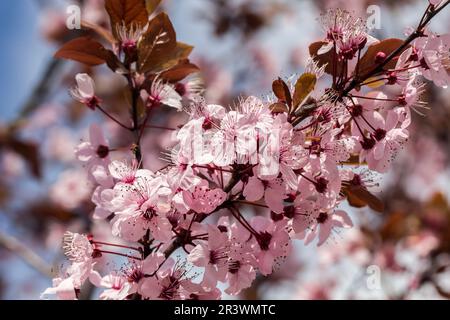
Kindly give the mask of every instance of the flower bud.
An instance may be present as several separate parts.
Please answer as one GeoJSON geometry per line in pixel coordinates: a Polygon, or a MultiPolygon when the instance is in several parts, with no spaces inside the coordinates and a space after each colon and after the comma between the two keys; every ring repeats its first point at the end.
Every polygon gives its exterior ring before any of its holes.
{"type": "Polygon", "coordinates": [[[377,53],[375,57],[375,63],[379,64],[385,61],[386,57],[386,54],[385,53],[380,51],[380,52],[377,53]]]}

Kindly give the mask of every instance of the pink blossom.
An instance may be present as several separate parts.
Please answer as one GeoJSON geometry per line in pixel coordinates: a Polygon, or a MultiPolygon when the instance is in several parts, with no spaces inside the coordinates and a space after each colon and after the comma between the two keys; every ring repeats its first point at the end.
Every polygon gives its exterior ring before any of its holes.
{"type": "Polygon", "coordinates": [[[71,94],[75,99],[84,104],[94,111],[100,102],[100,101],[95,95],[94,82],[89,75],[82,73],[84,74],[77,74],[76,77],[77,86],[70,91],[71,94]]]}
{"type": "Polygon", "coordinates": [[[376,41],[366,33],[366,21],[360,18],[354,17],[347,11],[340,9],[329,9],[326,13],[321,15],[320,21],[324,30],[326,33],[326,43],[318,52],[318,54],[323,54],[333,49],[333,43],[336,43],[336,51],[344,58],[348,60],[353,59],[360,48],[365,46],[370,39],[370,43],[376,41]]]}
{"type": "Polygon", "coordinates": [[[204,119],[202,125],[203,129],[207,130],[213,128],[213,125],[217,125],[224,116],[225,116],[226,112],[225,108],[223,106],[212,104],[207,104],[204,98],[198,97],[190,104],[189,108],[189,112],[192,119],[197,119],[202,118],[204,119]]]}
{"type": "Polygon", "coordinates": [[[48,140],[46,146],[47,155],[58,160],[65,162],[71,162],[75,159],[73,151],[76,146],[76,142],[71,131],[64,128],[57,127],[50,130],[48,134],[48,140]]]}
{"type": "Polygon", "coordinates": [[[202,285],[208,288],[214,288],[219,280],[220,281],[224,282],[227,271],[227,265],[229,246],[228,238],[227,234],[222,232],[216,226],[208,226],[208,243],[203,242],[199,244],[190,252],[188,257],[189,261],[196,266],[205,268],[202,285]]]}
{"type": "MultiPolygon", "coordinates": [[[[361,159],[366,160],[371,170],[375,170],[382,173],[387,171],[390,164],[397,154],[402,146],[407,140],[409,136],[406,126],[409,124],[409,121],[404,121],[398,128],[397,126],[404,114],[405,110],[401,109],[397,109],[396,111],[388,111],[386,120],[376,111],[373,118],[377,120],[374,124],[375,131],[374,131],[370,140],[373,144],[367,145],[362,143],[361,159]]],[[[364,141],[368,140],[366,137],[364,141]]]]}
{"type": "MultiPolygon", "coordinates": [[[[238,147],[236,146],[238,133],[240,129],[239,122],[244,116],[235,111],[229,111],[222,120],[220,126],[219,130],[215,133],[211,141],[213,150],[214,164],[218,166],[226,166],[235,161],[237,157],[236,150],[238,147]]],[[[245,144],[242,148],[245,149],[245,144]]]]}
{"type": "Polygon", "coordinates": [[[93,216],[93,219],[105,219],[111,215],[114,210],[114,206],[112,205],[112,201],[114,198],[114,192],[112,189],[101,187],[103,186],[98,186],[93,192],[91,200],[96,206],[93,216]]]}
{"type": "Polygon", "coordinates": [[[94,248],[87,236],[76,233],[74,233],[67,231],[64,235],[63,246],[64,252],[67,257],[71,260],[77,262],[82,262],[87,261],[92,259],[94,248]]]}
{"type": "Polygon", "coordinates": [[[329,237],[334,228],[352,228],[353,224],[350,218],[347,213],[341,210],[338,210],[334,212],[316,212],[315,216],[310,217],[316,221],[310,226],[310,230],[305,239],[305,244],[309,244],[318,234],[318,246],[322,245],[329,237]]]}
{"type": "Polygon", "coordinates": [[[92,278],[95,283],[97,273],[93,269],[95,264],[93,256],[94,252],[94,248],[87,237],[76,233],[66,232],[64,236],[64,241],[63,246],[66,255],[73,263],[63,272],[62,276],[55,278],[53,282],[53,287],[46,289],[42,295],[44,297],[50,295],[56,295],[58,299],[77,299],[77,294],[86,280],[92,278]]]}
{"type": "Polygon", "coordinates": [[[205,90],[204,82],[203,81],[199,76],[195,75],[188,80],[189,81],[183,82],[179,82],[175,85],[175,89],[178,94],[182,97],[184,98],[192,101],[201,98],[205,90]]]}
{"type": "Polygon", "coordinates": [[[51,187],[50,192],[50,197],[53,202],[67,209],[71,210],[76,208],[82,204],[82,202],[88,199],[91,193],[91,186],[89,181],[84,170],[78,169],[73,169],[62,173],[58,178],[55,184],[51,187]]]}
{"type": "Polygon", "coordinates": [[[142,263],[142,272],[148,275],[151,275],[159,270],[160,266],[166,261],[165,257],[162,253],[158,252],[152,252],[149,256],[145,258],[145,259],[142,263]]]}
{"type": "Polygon", "coordinates": [[[443,1],[441,0],[429,0],[429,3],[432,5],[437,6],[443,1]]]}
{"type": "Polygon", "coordinates": [[[102,131],[98,125],[92,124],[89,130],[89,141],[83,142],[75,149],[76,156],[80,161],[85,162],[89,165],[98,164],[104,164],[108,163],[109,159],[109,145],[107,141],[104,137],[102,131]]]}
{"type": "Polygon", "coordinates": [[[0,160],[0,167],[2,174],[3,175],[7,177],[18,177],[25,173],[25,163],[22,157],[20,157],[17,153],[10,151],[3,151],[0,160]]]}
{"type": "Polygon", "coordinates": [[[298,191],[304,199],[310,198],[315,200],[320,207],[331,207],[335,205],[341,189],[341,182],[338,169],[335,162],[326,157],[325,160],[317,161],[310,161],[310,163],[303,168],[304,173],[301,173],[299,179],[298,191]],[[313,172],[315,175],[311,176],[313,172]]]}
{"type": "Polygon", "coordinates": [[[129,184],[133,184],[135,181],[139,165],[134,159],[130,164],[128,164],[124,162],[118,161],[114,161],[110,163],[108,167],[110,173],[113,178],[117,179],[120,183],[129,184]]]}
{"type": "Polygon", "coordinates": [[[71,278],[65,278],[67,279],[59,278],[54,278],[52,287],[46,289],[41,295],[41,300],[49,296],[56,295],[58,300],[77,300],[76,289],[71,278]]]}
{"type": "Polygon", "coordinates": [[[112,201],[114,204],[116,217],[111,221],[113,225],[113,234],[124,238],[130,241],[136,241],[143,237],[148,229],[154,238],[160,241],[169,241],[172,235],[171,226],[165,215],[170,211],[170,204],[167,199],[168,196],[171,192],[163,178],[159,176],[155,177],[149,170],[142,170],[133,185],[126,185],[120,184],[115,187],[116,196],[112,201]]]}
{"type": "Polygon", "coordinates": [[[212,212],[220,205],[226,200],[227,194],[219,188],[211,190],[206,184],[201,184],[194,187],[193,191],[183,191],[183,199],[185,204],[195,212],[200,213],[204,213],[208,214],[212,212]]]}
{"type": "Polygon", "coordinates": [[[130,289],[131,289],[131,285],[126,278],[120,275],[112,273],[100,279],[99,287],[107,289],[100,294],[99,298],[103,300],[123,300],[129,295],[133,293],[130,289]]]}
{"type": "Polygon", "coordinates": [[[450,55],[449,49],[450,45],[450,34],[448,34],[437,36],[433,34],[429,34],[427,37],[423,37],[418,39],[415,44],[419,51],[419,60],[422,64],[421,68],[421,72],[425,78],[434,82],[436,86],[447,88],[450,81],[448,70],[450,55]]]}
{"type": "Polygon", "coordinates": [[[257,201],[264,197],[264,199],[268,206],[275,212],[279,213],[283,211],[283,200],[286,193],[284,182],[279,178],[269,181],[259,179],[255,176],[250,177],[247,183],[244,188],[243,194],[245,198],[249,201],[257,201]]]}
{"type": "Polygon", "coordinates": [[[256,268],[257,262],[254,255],[254,251],[251,247],[251,244],[247,242],[249,235],[248,231],[241,226],[235,223],[228,225],[230,236],[232,243],[228,256],[228,260],[227,264],[228,270],[226,277],[229,286],[225,290],[226,293],[232,295],[237,295],[244,289],[250,287],[256,276],[256,268]]]}
{"type": "Polygon", "coordinates": [[[171,163],[172,161],[173,165],[166,175],[167,181],[170,187],[173,191],[184,190],[188,190],[197,185],[201,183],[202,179],[197,176],[194,171],[192,167],[193,166],[189,164],[189,160],[179,153],[177,152],[172,152],[171,163]]]}
{"type": "Polygon", "coordinates": [[[152,82],[149,92],[142,91],[141,95],[144,101],[147,101],[147,105],[150,107],[156,107],[161,105],[165,105],[180,110],[182,110],[181,97],[173,87],[169,84],[164,83],[161,79],[157,79],[152,82]]]}
{"type": "Polygon", "coordinates": [[[221,291],[217,288],[206,288],[200,284],[195,283],[191,282],[184,282],[181,288],[181,296],[185,297],[186,300],[219,300],[221,297],[221,291]]]}
{"type": "Polygon", "coordinates": [[[146,298],[154,300],[176,300],[185,299],[186,290],[182,290],[184,285],[189,285],[190,281],[186,275],[187,272],[185,263],[178,263],[174,264],[173,260],[166,262],[166,268],[158,272],[158,277],[145,278],[142,283],[138,292],[146,298]]]}
{"type": "Polygon", "coordinates": [[[255,246],[258,270],[264,275],[271,274],[274,266],[278,259],[286,257],[291,248],[290,238],[286,229],[287,224],[285,220],[282,220],[275,223],[269,219],[264,217],[255,217],[251,220],[251,224],[257,233],[256,240],[257,244],[255,246]]]}

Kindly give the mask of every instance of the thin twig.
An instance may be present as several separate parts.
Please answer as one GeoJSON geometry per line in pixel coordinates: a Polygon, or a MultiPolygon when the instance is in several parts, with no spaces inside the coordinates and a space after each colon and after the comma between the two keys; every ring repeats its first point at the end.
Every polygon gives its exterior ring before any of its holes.
{"type": "Polygon", "coordinates": [[[0,233],[0,246],[14,254],[18,256],[29,265],[47,277],[51,278],[54,276],[51,270],[51,266],[49,265],[39,256],[31,249],[12,236],[0,233]]]}

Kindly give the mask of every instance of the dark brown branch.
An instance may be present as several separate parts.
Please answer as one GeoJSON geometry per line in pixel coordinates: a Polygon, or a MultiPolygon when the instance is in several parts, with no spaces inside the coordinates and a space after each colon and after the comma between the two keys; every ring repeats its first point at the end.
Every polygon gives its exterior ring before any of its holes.
{"type": "Polygon", "coordinates": [[[391,53],[384,61],[380,63],[372,70],[360,78],[354,78],[349,84],[342,92],[339,97],[347,96],[349,92],[357,87],[362,83],[368,79],[384,71],[384,67],[405,49],[416,39],[423,36],[424,29],[429,22],[441,11],[450,3],[450,0],[448,0],[437,9],[428,14],[425,13],[425,18],[421,20],[421,22],[415,31],[405,40],[403,44],[391,53]]]}

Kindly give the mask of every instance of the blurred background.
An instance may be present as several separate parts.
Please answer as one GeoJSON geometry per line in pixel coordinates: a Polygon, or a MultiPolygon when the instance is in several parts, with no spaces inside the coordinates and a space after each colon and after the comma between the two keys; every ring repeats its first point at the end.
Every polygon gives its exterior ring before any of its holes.
{"type": "MultiPolygon", "coordinates": [[[[0,1],[0,40],[2,44],[0,83],[1,96],[0,117],[0,299],[38,299],[41,292],[48,287],[64,260],[61,249],[62,234],[67,230],[108,235],[102,222],[92,222],[91,186],[82,167],[74,157],[73,148],[86,137],[89,124],[101,122],[109,140],[120,146],[125,139],[113,124],[70,99],[67,89],[74,85],[74,74],[85,71],[93,75],[99,95],[112,112],[120,116],[125,99],[121,80],[101,68],[87,69],[79,64],[53,59],[52,55],[59,46],[77,34],[65,27],[67,6],[74,3],[82,6],[82,19],[105,26],[108,21],[102,0],[67,1],[59,0],[20,0],[16,1],[0,1]]],[[[427,84],[427,95],[422,98],[430,104],[423,117],[415,113],[410,141],[388,175],[374,177],[381,185],[378,195],[385,202],[386,210],[382,215],[367,209],[346,208],[356,222],[356,228],[338,233],[323,247],[306,246],[299,242],[295,246],[295,254],[269,278],[258,278],[253,287],[237,298],[247,299],[416,299],[450,299],[450,92],[427,84]]],[[[201,68],[201,76],[206,86],[206,100],[211,103],[231,105],[240,97],[250,94],[263,97],[270,94],[272,81],[279,76],[285,78],[302,71],[308,56],[308,44],[323,37],[317,18],[324,9],[338,7],[346,9],[361,17],[368,17],[367,6],[376,5],[380,6],[381,28],[373,31],[372,35],[378,38],[396,37],[403,38],[406,27],[416,25],[429,1],[295,0],[164,0],[160,9],[168,12],[180,40],[195,46],[191,60],[201,68]]],[[[161,168],[160,153],[170,147],[166,132],[154,132],[144,139],[145,165],[151,169],[161,168]]],[[[445,10],[431,24],[433,32],[448,33],[450,25],[450,10],[445,10]]],[[[183,114],[167,113],[159,117],[160,123],[174,126],[182,123],[183,114]]]]}

